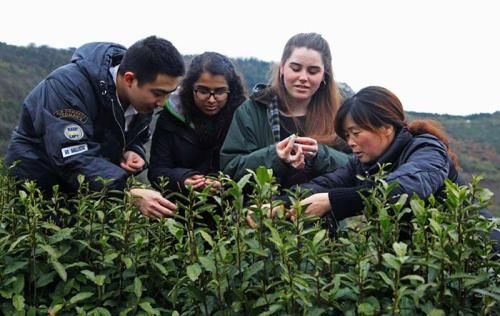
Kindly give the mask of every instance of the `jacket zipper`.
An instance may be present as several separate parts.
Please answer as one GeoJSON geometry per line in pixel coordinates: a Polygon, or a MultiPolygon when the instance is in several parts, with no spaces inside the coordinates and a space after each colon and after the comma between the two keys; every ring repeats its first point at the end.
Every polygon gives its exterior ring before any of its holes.
{"type": "MultiPolygon", "coordinates": [[[[123,141],[122,154],[125,152],[126,144],[126,139],[124,131],[119,122],[116,116],[115,109],[115,103],[112,97],[111,96],[107,96],[108,92],[106,88],[106,84],[102,79],[99,83],[99,87],[101,91],[101,94],[103,97],[106,96],[108,97],[111,103],[112,110],[114,119],[120,130],[122,137],[123,141]]],[[[122,111],[123,113],[123,109],[121,109],[122,111]]]]}
{"type": "Polygon", "coordinates": [[[137,133],[135,135],[130,141],[129,143],[125,144],[128,145],[130,143],[131,143],[143,132],[148,128],[149,124],[145,124],[145,126],[137,133]]]}

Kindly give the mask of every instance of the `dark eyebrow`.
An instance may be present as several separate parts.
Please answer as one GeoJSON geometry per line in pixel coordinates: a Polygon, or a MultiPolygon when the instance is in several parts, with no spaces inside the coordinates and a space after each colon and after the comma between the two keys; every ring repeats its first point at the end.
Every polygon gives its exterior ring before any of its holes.
{"type": "Polygon", "coordinates": [[[309,66],[308,69],[311,70],[321,70],[321,67],[319,66],[309,66]]]}
{"type": "Polygon", "coordinates": [[[166,90],[158,88],[152,90],[156,93],[161,94],[162,94],[166,95],[171,93],[177,90],[177,87],[173,88],[175,89],[170,90],[166,90]]]}

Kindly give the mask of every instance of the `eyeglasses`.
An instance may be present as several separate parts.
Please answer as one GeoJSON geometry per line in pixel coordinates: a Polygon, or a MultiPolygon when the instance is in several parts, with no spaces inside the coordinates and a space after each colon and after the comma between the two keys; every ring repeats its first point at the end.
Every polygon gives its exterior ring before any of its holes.
{"type": "Polygon", "coordinates": [[[226,100],[230,92],[227,88],[223,87],[219,88],[216,88],[212,90],[207,87],[201,86],[199,86],[193,89],[197,98],[202,101],[206,101],[207,100],[212,96],[214,97],[216,101],[222,101],[226,100]]]}

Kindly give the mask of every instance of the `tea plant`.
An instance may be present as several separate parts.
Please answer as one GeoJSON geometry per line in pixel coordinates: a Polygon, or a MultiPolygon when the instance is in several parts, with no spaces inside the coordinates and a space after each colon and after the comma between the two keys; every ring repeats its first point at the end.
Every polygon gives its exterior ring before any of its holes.
{"type": "Polygon", "coordinates": [[[325,230],[322,219],[306,217],[300,201],[306,192],[290,192],[296,219],[290,221],[275,199],[279,188],[270,170],[259,168],[237,181],[219,174],[223,188],[214,195],[210,188],[200,191],[189,190],[185,195],[164,193],[178,204],[178,214],[171,219],[147,219],[135,208],[130,195],[117,192],[90,192],[84,179],[80,177],[80,189],[74,196],[65,196],[56,186],[50,197],[45,195],[31,182],[17,183],[3,170],[0,182],[0,313],[6,315],[338,315],[492,315],[500,312],[500,267],[488,236],[498,223],[481,217],[480,210],[489,206],[490,191],[479,186],[479,177],[466,186],[446,183],[445,199],[431,197],[425,200],[404,195],[392,199],[390,192],[398,185],[385,183],[382,173],[373,177],[374,188],[364,193],[365,205],[362,219],[334,235],[325,230]],[[247,225],[248,214],[255,220],[255,225],[247,225]]]}

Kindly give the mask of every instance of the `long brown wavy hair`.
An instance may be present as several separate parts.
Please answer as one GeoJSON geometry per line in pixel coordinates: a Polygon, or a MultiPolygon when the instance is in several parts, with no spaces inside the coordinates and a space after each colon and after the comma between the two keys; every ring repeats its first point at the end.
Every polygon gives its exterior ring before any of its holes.
{"type": "Polygon", "coordinates": [[[320,53],[324,66],[324,80],[318,89],[314,94],[307,109],[307,113],[304,127],[305,135],[314,138],[320,143],[331,145],[335,144],[336,136],[333,124],[340,102],[340,96],[333,76],[332,65],[332,56],[328,42],[319,34],[315,33],[299,33],[290,38],[285,45],[279,65],[276,65],[271,75],[270,84],[271,86],[270,91],[278,96],[280,109],[285,112],[289,112],[290,106],[288,102],[289,96],[280,76],[279,67],[285,64],[295,50],[303,47],[314,50],[320,53]]]}

